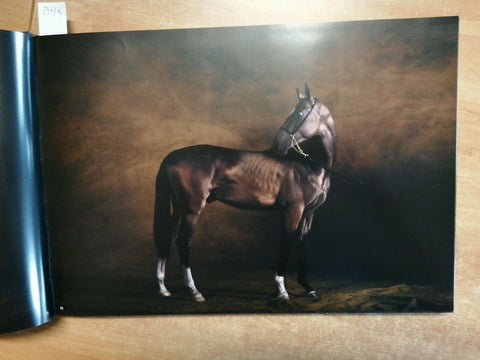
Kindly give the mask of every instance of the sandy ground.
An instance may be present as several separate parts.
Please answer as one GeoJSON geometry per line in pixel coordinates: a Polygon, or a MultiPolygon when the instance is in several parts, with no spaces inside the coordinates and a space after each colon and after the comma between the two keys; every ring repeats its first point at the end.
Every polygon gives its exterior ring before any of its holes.
{"type": "Polygon", "coordinates": [[[173,296],[167,298],[162,297],[157,293],[156,282],[154,278],[120,278],[112,279],[95,276],[79,279],[75,288],[71,288],[66,297],[57,299],[57,306],[63,309],[60,313],[72,315],[126,315],[159,314],[264,313],[331,313],[408,312],[447,312],[453,310],[453,295],[428,286],[409,284],[396,284],[385,282],[360,282],[316,280],[312,282],[318,293],[318,299],[303,297],[303,289],[294,281],[287,278],[287,287],[292,298],[288,301],[276,299],[276,291],[271,274],[265,271],[245,273],[217,274],[211,272],[199,274],[196,278],[197,286],[206,298],[205,303],[195,303],[192,299],[179,278],[166,282],[173,296]]]}

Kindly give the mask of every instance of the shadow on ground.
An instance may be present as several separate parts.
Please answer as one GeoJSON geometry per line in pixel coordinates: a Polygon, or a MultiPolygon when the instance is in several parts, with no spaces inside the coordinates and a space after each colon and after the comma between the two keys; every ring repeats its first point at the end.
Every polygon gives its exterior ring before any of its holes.
{"type": "Polygon", "coordinates": [[[453,295],[439,290],[431,286],[382,282],[358,282],[317,280],[312,282],[318,293],[318,299],[303,297],[303,290],[293,279],[287,279],[287,287],[292,298],[287,301],[276,298],[276,291],[271,274],[267,271],[247,273],[223,274],[210,273],[197,276],[196,284],[208,301],[196,304],[191,298],[182,283],[181,279],[174,279],[166,283],[173,295],[167,299],[159,295],[154,277],[148,279],[144,277],[112,278],[93,276],[78,277],[75,281],[59,291],[56,304],[64,315],[140,315],[165,314],[289,313],[354,313],[447,312],[453,311],[453,295]]]}

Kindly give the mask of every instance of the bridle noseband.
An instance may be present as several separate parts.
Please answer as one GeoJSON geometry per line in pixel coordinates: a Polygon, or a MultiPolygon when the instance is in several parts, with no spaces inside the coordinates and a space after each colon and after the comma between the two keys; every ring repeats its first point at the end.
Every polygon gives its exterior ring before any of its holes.
{"type": "Polygon", "coordinates": [[[300,145],[295,137],[295,135],[298,130],[304,123],[311,113],[317,104],[317,100],[315,97],[313,103],[308,113],[305,116],[298,124],[293,130],[290,130],[283,125],[282,125],[280,129],[284,131],[290,136],[292,143],[292,147],[297,153],[301,155],[305,158],[310,158],[310,155],[304,152],[300,145]]]}

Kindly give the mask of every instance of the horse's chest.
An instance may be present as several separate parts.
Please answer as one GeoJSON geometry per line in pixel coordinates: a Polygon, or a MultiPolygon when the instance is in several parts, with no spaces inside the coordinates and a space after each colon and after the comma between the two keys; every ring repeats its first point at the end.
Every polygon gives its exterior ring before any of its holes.
{"type": "Polygon", "coordinates": [[[324,169],[318,174],[312,174],[306,177],[304,189],[304,194],[305,202],[307,206],[317,207],[321,205],[326,199],[327,194],[330,186],[330,180],[324,169]]]}

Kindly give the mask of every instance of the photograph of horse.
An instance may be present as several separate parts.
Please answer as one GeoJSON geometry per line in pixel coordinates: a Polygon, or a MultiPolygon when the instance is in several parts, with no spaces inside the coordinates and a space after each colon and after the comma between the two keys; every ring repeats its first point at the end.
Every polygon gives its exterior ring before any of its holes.
{"type": "Polygon", "coordinates": [[[442,18],[164,30],[43,37],[37,38],[40,128],[52,270],[57,310],[63,314],[100,315],[363,312],[424,311],[453,311],[455,236],[456,119],[458,18],[442,18]]]}
{"type": "Polygon", "coordinates": [[[272,148],[264,152],[244,151],[206,145],[198,145],[177,150],[169,154],[163,162],[157,175],[154,228],[155,242],[159,258],[157,272],[160,295],[171,296],[165,285],[165,270],[172,240],[176,241],[186,284],[196,302],[202,302],[206,300],[196,288],[190,267],[189,258],[192,234],[201,212],[206,204],[217,200],[238,208],[280,210],[284,217],[284,233],[280,242],[280,251],[275,277],[279,299],[290,299],[283,282],[291,246],[295,244],[299,246],[298,281],[304,288],[306,296],[317,297],[316,293],[306,277],[306,244],[304,236],[310,231],[315,210],[325,202],[330,186],[330,172],[335,156],[337,138],[333,119],[328,109],[311,95],[307,83],[304,97],[297,92],[298,102],[274,138],[272,148]],[[287,156],[290,148],[296,152],[287,156]]]}

